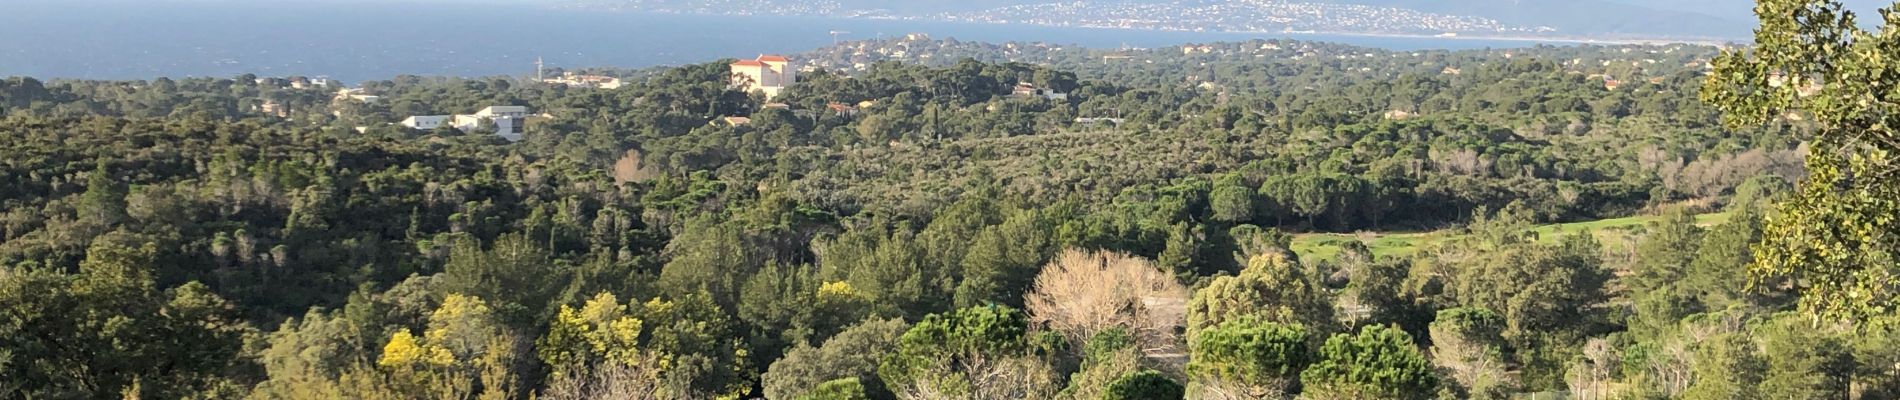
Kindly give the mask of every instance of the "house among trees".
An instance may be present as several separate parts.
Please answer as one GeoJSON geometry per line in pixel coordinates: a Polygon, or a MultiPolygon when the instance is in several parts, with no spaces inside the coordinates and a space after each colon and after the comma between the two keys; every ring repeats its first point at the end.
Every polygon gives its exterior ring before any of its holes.
{"type": "Polygon", "coordinates": [[[858,111],[858,108],[845,103],[831,102],[827,104],[827,109],[834,115],[841,117],[851,117],[856,115],[858,111]]]}
{"type": "Polygon", "coordinates": [[[622,87],[623,83],[620,79],[608,76],[596,75],[581,75],[568,72],[559,77],[544,79],[544,83],[564,85],[570,87],[583,88],[616,89],[622,87]]]}
{"type": "Polygon", "coordinates": [[[256,77],[251,81],[257,85],[278,88],[303,89],[322,88],[327,87],[336,82],[326,77],[320,77],[312,78],[300,76],[293,76],[291,77],[256,77]]]}
{"type": "Polygon", "coordinates": [[[528,108],[521,106],[490,106],[471,114],[416,116],[405,118],[400,124],[411,129],[424,130],[432,130],[444,126],[451,126],[466,132],[475,130],[492,124],[495,134],[511,141],[520,141],[525,118],[528,116],[528,108]]]}
{"type": "Polygon", "coordinates": [[[753,60],[742,60],[730,64],[733,81],[733,85],[747,92],[756,91],[763,91],[768,99],[775,97],[786,87],[796,82],[796,72],[794,67],[786,57],[775,55],[761,55],[753,60]]]}
{"type": "Polygon", "coordinates": [[[346,88],[339,89],[334,99],[339,101],[344,100],[351,100],[364,103],[373,103],[380,100],[380,96],[368,94],[367,90],[363,88],[346,88]]]}
{"type": "Polygon", "coordinates": [[[282,103],[274,100],[267,100],[261,104],[258,109],[262,114],[274,116],[282,118],[288,116],[289,112],[288,107],[282,103]]]}
{"type": "Polygon", "coordinates": [[[1012,91],[1012,97],[1025,98],[1040,98],[1059,101],[1067,99],[1068,94],[1058,92],[1053,89],[1045,88],[1040,88],[1033,84],[1024,82],[1015,86],[1012,91]]]}

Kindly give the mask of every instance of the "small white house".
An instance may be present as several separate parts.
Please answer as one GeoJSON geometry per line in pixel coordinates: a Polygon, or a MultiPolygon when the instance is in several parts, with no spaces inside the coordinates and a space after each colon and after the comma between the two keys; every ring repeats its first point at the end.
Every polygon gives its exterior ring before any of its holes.
{"type": "Polygon", "coordinates": [[[466,132],[481,128],[486,123],[491,123],[497,135],[512,141],[520,141],[529,111],[527,107],[519,106],[490,106],[472,114],[413,116],[404,119],[400,124],[411,129],[422,130],[431,130],[444,126],[451,126],[466,132]]]}
{"type": "Polygon", "coordinates": [[[496,117],[525,118],[529,112],[528,108],[524,106],[491,106],[483,109],[474,114],[475,116],[486,117],[496,117]]]}
{"type": "Polygon", "coordinates": [[[339,89],[334,99],[339,101],[350,100],[366,103],[373,103],[380,100],[380,96],[368,94],[367,90],[360,88],[346,88],[339,89]]]}
{"type": "Polygon", "coordinates": [[[406,118],[400,122],[400,124],[411,129],[424,130],[432,130],[442,126],[446,123],[450,122],[452,116],[442,115],[433,115],[431,116],[413,116],[406,118]]]}
{"type": "Polygon", "coordinates": [[[556,84],[579,88],[617,89],[623,86],[623,82],[617,78],[607,76],[593,75],[578,75],[571,73],[567,73],[560,77],[556,78],[543,79],[543,83],[556,84]]]}
{"type": "Polygon", "coordinates": [[[453,123],[459,130],[470,131],[480,128],[484,122],[492,123],[496,134],[511,141],[517,141],[521,139],[521,127],[523,119],[519,117],[503,116],[484,116],[478,115],[453,115],[453,123]]]}

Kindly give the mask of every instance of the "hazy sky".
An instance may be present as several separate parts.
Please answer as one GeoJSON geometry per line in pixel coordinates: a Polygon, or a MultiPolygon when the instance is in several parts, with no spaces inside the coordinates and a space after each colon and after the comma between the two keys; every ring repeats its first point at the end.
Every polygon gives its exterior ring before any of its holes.
{"type": "MultiPolygon", "coordinates": [[[[205,3],[228,2],[241,2],[253,4],[268,4],[273,3],[293,5],[360,3],[401,3],[470,4],[512,4],[521,5],[570,3],[574,0],[76,0],[0,0],[6,1],[66,3],[132,1],[144,3],[157,2],[196,2],[205,3]]],[[[1696,13],[1715,16],[1733,20],[1754,18],[1752,11],[1755,1],[1751,0],[1606,0],[1612,2],[1656,9],[1696,13]]],[[[1878,21],[1877,9],[1894,5],[1894,0],[1836,0],[1845,4],[1860,17],[1863,23],[1874,23],[1878,21]]],[[[1016,3],[1061,2],[1073,0],[1004,0],[991,2],[1016,3]]],[[[884,3],[880,1],[851,0],[844,3],[859,6],[884,3]]],[[[1089,0],[1104,2],[1128,1],[1147,2],[1176,1],[1172,0],[1089,0]]],[[[1353,0],[1287,0],[1291,1],[1328,2],[1357,2],[1353,0]]],[[[886,0],[894,3],[934,0],[886,0]]],[[[967,5],[979,5],[974,1],[962,1],[967,5]]],[[[1526,2],[1545,1],[1549,0],[1518,0],[1526,2]]],[[[1403,1],[1393,5],[1404,7],[1403,1]]]]}

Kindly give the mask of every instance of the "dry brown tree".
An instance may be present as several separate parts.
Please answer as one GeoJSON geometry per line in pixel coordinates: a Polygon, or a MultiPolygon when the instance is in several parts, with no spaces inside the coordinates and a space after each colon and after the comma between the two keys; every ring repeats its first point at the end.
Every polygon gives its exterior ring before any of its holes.
{"type": "Polygon", "coordinates": [[[1143,350],[1150,353],[1165,352],[1179,346],[1178,330],[1185,322],[1185,304],[1190,292],[1173,277],[1145,259],[1121,253],[1070,249],[1065,251],[1043,269],[1025,299],[1025,304],[1033,321],[1080,343],[1107,329],[1122,327],[1135,335],[1143,350]]]}
{"type": "Polygon", "coordinates": [[[661,393],[661,380],[660,371],[645,362],[634,365],[628,365],[616,363],[602,363],[594,367],[557,375],[538,398],[549,400],[655,400],[665,398],[661,393]]]}
{"type": "Polygon", "coordinates": [[[916,381],[898,384],[891,388],[902,400],[992,400],[1047,399],[1055,398],[1062,388],[1060,375],[1043,359],[1031,356],[993,358],[977,354],[972,354],[957,360],[944,360],[934,365],[916,381]]]}

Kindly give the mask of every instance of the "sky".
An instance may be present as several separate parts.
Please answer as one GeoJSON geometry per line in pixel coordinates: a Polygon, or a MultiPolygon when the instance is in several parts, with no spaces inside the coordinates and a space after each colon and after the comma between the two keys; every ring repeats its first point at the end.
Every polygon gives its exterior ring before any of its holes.
{"type": "MultiPolygon", "coordinates": [[[[1752,12],[1755,2],[1751,0],[1610,0],[1615,2],[1666,10],[1696,12],[1730,18],[1753,18],[1752,12]]],[[[1876,9],[1892,5],[1893,1],[1873,0],[1842,0],[1841,2],[1864,19],[1877,15],[1876,9]]]]}

